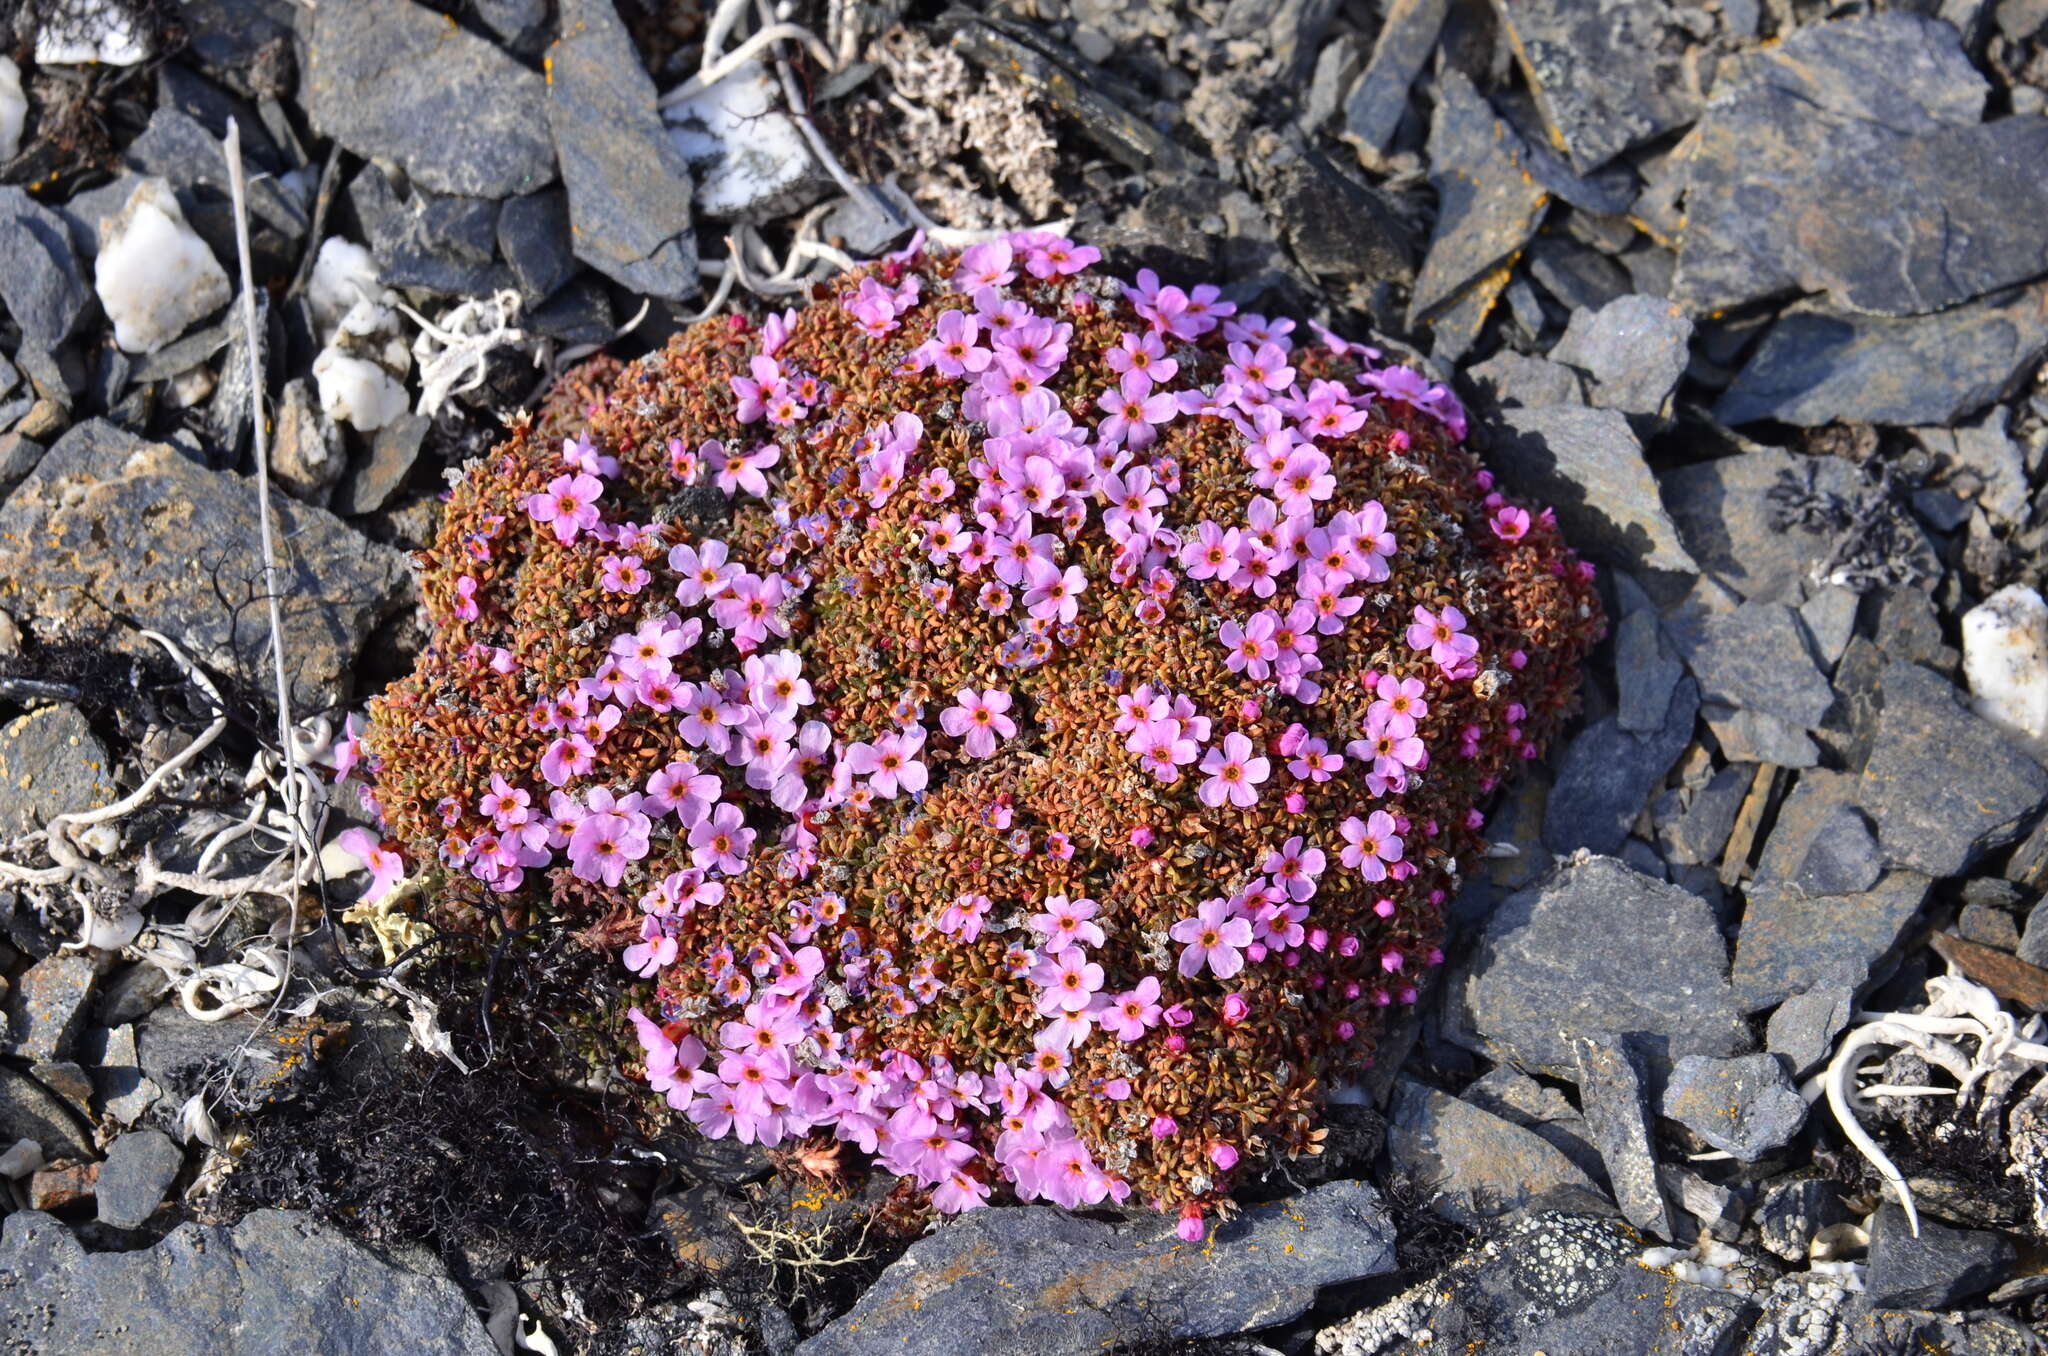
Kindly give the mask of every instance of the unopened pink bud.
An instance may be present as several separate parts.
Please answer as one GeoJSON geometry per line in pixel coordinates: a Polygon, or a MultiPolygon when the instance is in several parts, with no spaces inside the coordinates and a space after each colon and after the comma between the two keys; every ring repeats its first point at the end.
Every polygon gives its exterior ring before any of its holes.
{"type": "Polygon", "coordinates": [[[1148,826],[1141,825],[1131,830],[1129,840],[1132,846],[1140,850],[1148,849],[1154,841],[1154,831],[1148,826]]]}
{"type": "Polygon", "coordinates": [[[1249,1014],[1250,1008],[1249,1003],[1241,994],[1231,993],[1224,998],[1222,1006],[1222,1021],[1230,1026],[1242,1023],[1249,1014]]]}
{"type": "Polygon", "coordinates": [[[1206,1232],[1205,1224],[1200,1214],[1184,1211],[1177,1226],[1176,1233],[1181,1240],[1188,1243],[1199,1243],[1204,1239],[1206,1232]]]}
{"type": "Polygon", "coordinates": [[[1389,948],[1382,953],[1380,959],[1384,971],[1391,973],[1401,971],[1405,962],[1402,952],[1394,948],[1389,948]]]}
{"type": "Polygon", "coordinates": [[[1156,1139],[1163,1139],[1171,1137],[1177,1133],[1179,1128],[1174,1118],[1166,1115],[1159,1115],[1154,1118],[1150,1125],[1150,1135],[1156,1139]]]}
{"type": "Polygon", "coordinates": [[[1208,1151],[1209,1158],[1219,1170],[1227,1171],[1235,1167],[1239,1160],[1239,1152],[1233,1145],[1220,1141],[1210,1144],[1208,1151]]]}
{"type": "Polygon", "coordinates": [[[1240,704],[1238,710],[1239,718],[1246,723],[1255,722],[1260,719],[1263,712],[1262,706],[1255,698],[1245,698],[1240,704]]]}
{"type": "MultiPolygon", "coordinates": [[[[1337,950],[1340,957],[1348,958],[1355,957],[1362,949],[1361,939],[1352,934],[1347,934],[1339,940],[1337,950]]],[[[1391,901],[1386,901],[1389,906],[1391,911],[1391,901]]]]}
{"type": "Polygon", "coordinates": [[[1356,1027],[1352,1022],[1345,1020],[1339,1022],[1336,1029],[1340,1039],[1347,1041],[1353,1039],[1356,1034],[1356,1027]]]}
{"type": "Polygon", "coordinates": [[[1283,804],[1285,811],[1292,815],[1299,815],[1305,812],[1306,806],[1306,799],[1304,794],[1298,790],[1289,792],[1284,799],[1283,804]]]}

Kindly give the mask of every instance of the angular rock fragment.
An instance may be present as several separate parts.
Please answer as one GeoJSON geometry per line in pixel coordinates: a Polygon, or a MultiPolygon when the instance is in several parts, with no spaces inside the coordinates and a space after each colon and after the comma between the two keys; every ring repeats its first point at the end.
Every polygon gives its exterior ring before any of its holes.
{"type": "Polygon", "coordinates": [[[116,798],[109,755],[82,714],[74,707],[62,704],[36,708],[0,726],[0,834],[9,837],[37,830],[59,814],[99,808],[116,798]]]}
{"type": "Polygon", "coordinates": [[[1395,0],[1386,14],[1370,61],[1344,103],[1345,130],[1352,140],[1378,154],[1388,150],[1407,106],[1410,87],[1433,51],[1448,8],[1448,0],[1395,0]]]}
{"type": "Polygon", "coordinates": [[[407,0],[354,0],[346,4],[323,4],[310,12],[301,92],[313,127],[361,156],[395,161],[420,186],[434,193],[496,198],[538,190],[555,178],[554,150],[547,132],[548,93],[542,77],[431,9],[407,0]]]}
{"type": "Polygon", "coordinates": [[[268,1356],[282,1350],[489,1356],[498,1350],[460,1288],[435,1261],[394,1266],[306,1213],[266,1209],[252,1212],[231,1228],[187,1222],[154,1247],[137,1251],[88,1253],[64,1224],[39,1211],[16,1212],[0,1228],[0,1320],[16,1340],[37,1351],[207,1352],[225,1356],[268,1356]]]}
{"type": "Polygon", "coordinates": [[[1889,1308],[1940,1310],[1952,1308],[1993,1288],[2009,1274],[2017,1255],[2013,1242],[1999,1233],[1953,1229],[1922,1214],[1916,1235],[1898,1204],[1886,1202],[1872,1226],[1865,1286],[1871,1304],[1889,1308]]]}
{"type": "Polygon", "coordinates": [[[1440,85],[1440,103],[1430,132],[1429,157],[1440,202],[1435,232],[1413,290],[1409,313],[1411,326],[1447,306],[1467,286],[1502,263],[1528,241],[1540,219],[1549,195],[1522,168],[1519,138],[1498,117],[1464,73],[1447,68],[1440,85]]]}
{"type": "MultiPolygon", "coordinates": [[[[206,471],[166,444],[147,444],[105,422],[90,421],[72,428],[44,457],[36,472],[0,506],[0,606],[28,617],[47,636],[107,632],[139,645],[127,627],[111,628],[109,610],[176,639],[196,659],[228,673],[260,674],[270,658],[266,609],[239,604],[261,596],[262,574],[254,484],[235,475],[206,471]],[[183,533],[190,549],[168,550],[161,543],[183,533]]],[[[273,501],[281,565],[287,672],[300,710],[341,701],[357,651],[368,631],[396,610],[408,582],[403,555],[367,541],[324,511],[283,499],[273,501]]]]}
{"type": "Polygon", "coordinates": [[[1816,303],[1799,303],[1782,314],[1714,408],[1717,419],[1732,426],[1768,419],[1805,427],[1842,421],[1914,426],[1950,422],[1967,416],[2004,397],[2048,349],[2048,286],[2034,284],[1929,315],[1897,318],[1837,314],[1816,303]]]}
{"type": "Polygon", "coordinates": [[[96,1184],[97,1220],[116,1228],[133,1229],[144,1224],[162,1203],[166,1192],[183,1165],[183,1153],[168,1136],[157,1130],[142,1130],[121,1135],[110,1145],[96,1184]]]}
{"type": "Polygon", "coordinates": [[[1813,658],[1810,641],[1795,611],[1781,604],[1751,602],[1725,615],[1706,619],[1685,650],[1687,662],[1701,686],[1701,699],[1764,712],[1805,729],[1817,729],[1834,701],[1833,691],[1813,658]]]}
{"type": "Polygon", "coordinates": [[[1695,572],[1698,568],[1657,498],[1657,483],[1643,459],[1640,442],[1621,412],[1572,406],[1509,409],[1501,412],[1506,435],[1497,440],[1492,463],[1503,484],[1519,495],[1553,506],[1560,524],[1582,553],[1633,571],[1695,572]]]}
{"type": "Polygon", "coordinates": [[[1624,1217],[1644,1232],[1669,1240],[1675,1234],[1669,1205],[1659,1186],[1651,1137],[1651,1109],[1643,1073],[1625,1039],[1610,1033],[1575,1035],[1570,1041],[1587,1126],[1604,1162],[1624,1217]]]}
{"type": "Polygon", "coordinates": [[[1949,26],[1931,18],[1892,13],[1800,27],[1781,44],[1745,55],[1701,120],[1688,166],[1687,219],[1675,283],[1677,299],[1696,311],[1720,310],[1783,292],[1826,292],[1842,310],[1873,315],[1928,314],[2048,271],[2048,182],[2034,170],[2048,157],[2048,120],[2024,116],[1979,124],[1986,89],[1949,26]]]}
{"type": "Polygon", "coordinates": [[[1750,1038],[1727,980],[1726,953],[1713,912],[1702,899],[1680,888],[1648,879],[1612,858],[1577,856],[1546,881],[1505,899],[1488,920],[1480,944],[1454,975],[1449,1000],[1454,1019],[1497,1056],[1532,1071],[1572,1078],[1578,1071],[1568,1038],[1581,1033],[1624,1032],[1636,1040],[1653,1079],[1683,1054],[1736,1055],[1750,1049],[1750,1038]]]}
{"type": "Polygon", "coordinates": [[[800,1347],[800,1356],[861,1356],[882,1349],[910,1356],[951,1356],[974,1348],[1009,1352],[1093,1349],[1144,1323],[1175,1340],[1225,1336],[1286,1321],[1308,1308],[1320,1286],[1394,1271],[1393,1227],[1369,1184],[1342,1180],[1294,1197],[1248,1208],[1205,1249],[1181,1245],[1169,1219],[1136,1226],[1114,1226],[1042,1206],[977,1210],[918,1242],[865,1292],[850,1311],[800,1347]]]}
{"type": "Polygon", "coordinates": [[[1747,1012],[1766,1008],[1843,970],[1861,979],[1897,942],[1926,899],[1932,881],[1913,871],[1894,871],[1868,891],[1849,895],[1809,896],[1790,883],[1758,881],[1751,884],[1735,951],[1732,980],[1738,1002],[1747,1012]]]}
{"type": "Polygon", "coordinates": [[[1914,664],[1893,659],[1881,677],[1884,708],[1856,800],[1871,815],[1887,860],[1935,876],[1959,875],[1985,852],[2015,842],[2048,802],[2048,773],[2013,736],[1975,715],[1948,681],[1914,664]]]}
{"type": "Polygon", "coordinates": [[[1553,853],[1564,854],[1583,847],[1600,854],[1617,852],[1652,792],[1693,738],[1694,723],[1699,707],[1696,682],[1685,676],[1673,687],[1663,724],[1654,732],[1631,734],[1612,715],[1588,726],[1574,738],[1562,757],[1551,797],[1546,804],[1542,832],[1543,844],[1553,853]]]}
{"type": "Polygon", "coordinates": [[[1554,1191],[1597,1193],[1595,1183],[1556,1148],[1532,1132],[1462,1100],[1408,1079],[1399,1079],[1388,1112],[1388,1150],[1396,1171],[1408,1174],[1434,1195],[1433,1208],[1446,1218],[1468,1226],[1519,1209],[1554,1191]]]}
{"type": "Polygon", "coordinates": [[[1712,1147],[1729,1153],[1742,1162],[1754,1162],[1767,1152],[1789,1143],[1806,1121],[1807,1106],[1775,1054],[1761,1053],[1729,1059],[1689,1056],[1676,1061],[1662,1096],[1661,1113],[1686,1126],[1712,1147]]]}
{"type": "Polygon", "coordinates": [[[633,291],[670,301],[687,297],[698,290],[696,243],[691,228],[692,184],[688,164],[662,124],[656,108],[656,92],[610,0],[566,0],[561,11],[561,39],[553,49],[546,110],[568,198],[576,257],[633,291]]]}
{"type": "Polygon", "coordinates": [[[64,217],[32,200],[20,187],[0,184],[0,300],[22,332],[24,343],[47,352],[66,340],[76,328],[91,291],[77,258],[64,217]]]}
{"type": "Polygon", "coordinates": [[[1847,503],[1853,502],[1864,487],[1855,465],[1835,457],[1804,457],[1778,448],[1757,448],[1738,455],[1676,467],[1657,476],[1657,487],[1685,551],[1707,574],[1748,600],[1793,602],[1831,553],[1832,537],[1802,520],[1786,520],[1775,497],[1792,485],[1847,503]]]}
{"type": "Polygon", "coordinates": [[[1668,413],[1671,396],[1688,363],[1693,323],[1679,307],[1661,298],[1632,294],[1616,298],[1597,311],[1575,311],[1565,334],[1549,355],[1551,360],[1581,370],[1588,380],[1591,404],[1638,415],[1661,416],[1668,413]]]}
{"type": "Polygon", "coordinates": [[[1584,175],[1624,150],[1691,121],[1701,109],[1696,81],[1687,73],[1683,55],[1695,40],[1677,23],[1669,0],[1496,0],[1496,9],[1557,145],[1569,155],[1573,168],[1584,175]]]}

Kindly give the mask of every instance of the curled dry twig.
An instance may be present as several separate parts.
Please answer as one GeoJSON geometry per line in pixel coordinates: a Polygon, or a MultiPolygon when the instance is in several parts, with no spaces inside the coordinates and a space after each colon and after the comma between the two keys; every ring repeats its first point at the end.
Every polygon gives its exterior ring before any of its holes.
{"type": "Polygon", "coordinates": [[[2022,1027],[1990,990],[1956,973],[1927,980],[1928,1005],[1919,1013],[1859,1013],[1862,1024],[1847,1034],[1818,1082],[1845,1136],[1897,1196],[1916,1237],[1919,1229],[1917,1206],[1904,1175],[1861,1124],[1859,1113],[1870,1096],[1955,1096],[1959,1108],[1977,1097],[1979,1119],[1996,1116],[2019,1080],[2048,1066],[2048,1044],[2041,1043],[2043,1020],[2035,1015],[2022,1027]],[[1957,1080],[1957,1088],[1885,1085],[1857,1086],[1858,1064],[1869,1051],[1884,1047],[1910,1049],[1957,1080]],[[1955,1038],[1975,1040],[1975,1052],[1966,1054],[1955,1038]]]}

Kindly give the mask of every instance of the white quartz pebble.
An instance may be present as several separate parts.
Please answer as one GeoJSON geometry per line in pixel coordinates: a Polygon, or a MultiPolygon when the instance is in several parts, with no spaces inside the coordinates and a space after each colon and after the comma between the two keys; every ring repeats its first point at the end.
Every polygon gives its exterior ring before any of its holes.
{"type": "Polygon", "coordinates": [[[129,353],[152,353],[173,341],[198,321],[220,309],[233,296],[228,277],[204,240],[188,225],[172,191],[161,178],[140,181],[120,213],[101,225],[101,246],[96,262],[96,290],[107,315],[114,323],[117,346],[129,353]]]}
{"type": "Polygon", "coordinates": [[[366,433],[383,427],[407,409],[408,399],[404,386],[383,367],[367,359],[356,356],[332,344],[317,355],[312,368],[323,410],[336,422],[345,422],[366,433]]]}
{"type": "Polygon", "coordinates": [[[2048,735],[2048,605],[2033,588],[2015,584],[1999,590],[1963,616],[1962,631],[1965,676],[1979,715],[2004,728],[2040,742],[2048,735]]]}

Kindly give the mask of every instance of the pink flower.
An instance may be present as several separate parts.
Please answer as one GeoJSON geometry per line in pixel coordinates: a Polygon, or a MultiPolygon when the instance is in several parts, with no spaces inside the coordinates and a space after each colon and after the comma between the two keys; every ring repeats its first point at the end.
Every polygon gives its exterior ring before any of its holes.
{"type": "Polygon", "coordinates": [[[1251,945],[1252,931],[1249,921],[1230,915],[1228,901],[1218,897],[1206,900],[1199,906],[1196,916],[1175,923],[1168,933],[1173,940],[1185,944],[1177,967],[1182,976],[1191,978],[1206,968],[1219,979],[1228,979],[1243,969],[1244,960],[1240,949],[1251,945]]]}
{"type": "Polygon", "coordinates": [[[869,777],[868,784],[876,795],[889,799],[903,793],[915,794],[923,790],[928,780],[927,768],[919,757],[925,737],[923,729],[912,729],[895,733],[873,742],[857,742],[847,747],[847,765],[852,774],[869,777]]]}
{"type": "Polygon", "coordinates": [[[338,845],[372,873],[371,883],[363,896],[364,902],[373,903],[381,900],[404,876],[403,860],[398,853],[383,849],[377,836],[367,829],[356,827],[344,831],[337,839],[338,845]]]}
{"type": "Polygon", "coordinates": [[[479,615],[479,607],[475,600],[479,582],[474,577],[465,574],[457,578],[456,585],[457,600],[455,606],[455,615],[462,620],[476,620],[479,615]]]}
{"type": "Polygon", "coordinates": [[[1289,455],[1272,488],[1282,511],[1291,517],[1314,512],[1316,503],[1329,499],[1335,492],[1335,480],[1328,457],[1312,448],[1302,448],[1289,455]]]}
{"type": "Polygon", "coordinates": [[[1204,757],[1199,769],[1209,777],[1197,793],[1204,804],[1214,807],[1220,806],[1226,799],[1239,808],[1250,808],[1258,799],[1257,786],[1268,779],[1271,764],[1266,757],[1255,756],[1255,746],[1243,733],[1232,732],[1224,738],[1222,750],[1212,748],[1204,757]]]}
{"type": "Polygon", "coordinates": [[[748,855],[756,835],[753,829],[745,827],[741,810],[733,804],[723,802],[691,829],[688,840],[694,865],[701,870],[716,869],[728,875],[737,875],[746,869],[748,855]]]}
{"type": "Polygon", "coordinates": [[[1158,1026],[1161,1020],[1160,985],[1157,978],[1149,975],[1141,979],[1134,989],[1114,996],[1099,1016],[1102,1027],[1126,1042],[1138,1040],[1148,1031],[1158,1026]]]}
{"type": "Polygon", "coordinates": [[[1126,749],[1139,755],[1142,766],[1161,783],[1171,784],[1179,779],[1181,767],[1194,762],[1200,752],[1199,743],[1188,736],[1183,722],[1170,716],[1147,722],[1132,732],[1126,743],[1126,749]]]}
{"type": "Polygon", "coordinates": [[[1490,526],[1497,537],[1505,541],[1518,541],[1526,535],[1532,522],[1526,510],[1511,506],[1503,506],[1495,511],[1490,518],[1490,526]]]}
{"type": "Polygon", "coordinates": [[[1104,942],[1105,934],[1099,925],[1091,921],[1100,912],[1095,900],[1084,898],[1070,900],[1064,895],[1052,895],[1045,900],[1045,912],[1030,917],[1029,924],[1032,931],[1044,937],[1043,950],[1049,955],[1057,955],[1074,946],[1099,946],[1104,942]]]}
{"type": "Polygon", "coordinates": [[[536,522],[550,525],[559,542],[565,545],[573,543],[581,532],[595,526],[600,519],[596,503],[603,492],[603,484],[594,476],[579,473],[559,476],[550,482],[545,491],[529,496],[525,507],[536,522]]]}
{"type": "Polygon", "coordinates": [[[606,592],[636,595],[651,579],[650,573],[642,567],[642,558],[637,555],[606,555],[601,562],[602,571],[601,586],[606,592]]]}
{"type": "Polygon", "coordinates": [[[1153,392],[1153,379],[1141,371],[1132,370],[1122,376],[1117,387],[1104,391],[1096,403],[1107,416],[1097,427],[1098,442],[1105,448],[1127,446],[1135,451],[1149,447],[1157,438],[1155,427],[1170,422],[1181,413],[1178,401],[1171,392],[1153,392]]]}
{"type": "Polygon", "coordinates": [[[992,907],[993,902],[988,895],[968,893],[958,896],[942,913],[935,925],[938,931],[950,936],[958,936],[962,941],[971,943],[978,939],[983,929],[985,916],[992,907]]]}
{"type": "Polygon", "coordinates": [[[1317,890],[1317,878],[1325,867],[1325,854],[1319,849],[1305,846],[1303,837],[1296,835],[1287,839],[1281,848],[1268,854],[1261,868],[1292,900],[1299,901],[1311,898],[1317,890]]]}
{"type": "Polygon", "coordinates": [[[640,933],[641,941],[626,948],[621,959],[628,970],[644,978],[652,976],[675,962],[679,949],[677,939],[671,935],[662,919],[649,914],[643,920],[640,933]]]}
{"type": "Polygon", "coordinates": [[[679,545],[671,549],[668,556],[669,568],[681,576],[675,591],[678,601],[688,608],[721,595],[742,571],[737,564],[727,565],[728,547],[723,541],[709,539],[697,546],[679,545]]]}
{"type": "Polygon", "coordinates": [[[1395,819],[1387,811],[1373,811],[1366,821],[1353,816],[1340,823],[1339,829],[1347,844],[1339,857],[1343,864],[1358,870],[1366,880],[1377,882],[1388,877],[1387,864],[1400,861],[1404,851],[1404,840],[1397,835],[1395,819]]]}
{"type": "Polygon", "coordinates": [[[1434,662],[1447,671],[1457,669],[1478,652],[1478,639],[1464,633],[1465,617],[1456,607],[1446,605],[1439,615],[1418,604],[1413,609],[1414,622],[1407,628],[1406,639],[1412,649],[1429,651],[1434,662]]]}
{"type": "Polygon", "coordinates": [[[1034,556],[1027,571],[1028,590],[1023,598],[1032,617],[1068,624],[1075,619],[1078,609],[1078,597],[1087,587],[1086,577],[1078,565],[1068,566],[1063,573],[1053,562],[1034,556]]]}
{"type": "Polygon", "coordinates": [[[987,758],[995,752],[998,740],[1013,737],[1017,731],[1015,721],[1005,714],[1011,707],[1012,699],[1009,693],[996,689],[988,689],[977,693],[971,689],[963,689],[957,693],[957,705],[940,714],[941,727],[949,736],[964,737],[966,753],[975,758],[987,758]]]}
{"type": "Polygon", "coordinates": [[[944,1214],[955,1214],[983,1206],[990,1193],[990,1187],[961,1170],[955,1169],[947,1175],[944,1181],[933,1190],[931,1197],[933,1208],[944,1214]]]}
{"type": "Polygon", "coordinates": [[[561,787],[574,777],[586,774],[595,766],[595,749],[589,741],[580,735],[572,735],[552,741],[543,755],[540,767],[542,775],[552,786],[561,787]]]}
{"type": "Polygon", "coordinates": [[[1079,1013],[1088,1009],[1105,979],[1101,965],[1088,961],[1085,951],[1078,947],[1071,947],[1040,960],[1031,973],[1031,979],[1042,990],[1036,1001],[1038,1012],[1049,1016],[1057,1012],[1079,1013]]]}
{"type": "Polygon", "coordinates": [[[1219,630],[1218,639],[1229,652],[1225,660],[1226,666],[1231,672],[1244,672],[1253,679],[1264,679],[1271,673],[1271,662],[1279,652],[1274,635],[1279,623],[1279,616],[1270,609],[1262,609],[1242,625],[1234,620],[1226,622],[1219,630]]]}
{"type": "Polygon", "coordinates": [[[763,443],[745,452],[728,450],[716,464],[715,484],[729,499],[740,489],[758,498],[767,498],[768,488],[763,471],[779,463],[782,450],[774,443],[763,443]]]}

